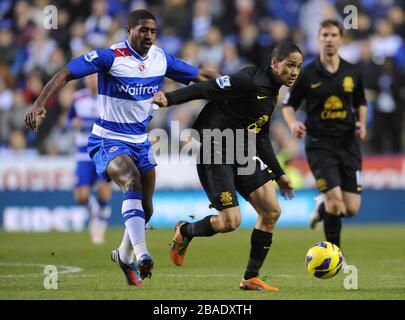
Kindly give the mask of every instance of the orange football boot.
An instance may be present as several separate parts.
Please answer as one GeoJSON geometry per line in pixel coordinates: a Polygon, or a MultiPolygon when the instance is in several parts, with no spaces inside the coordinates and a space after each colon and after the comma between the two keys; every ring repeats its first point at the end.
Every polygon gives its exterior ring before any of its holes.
{"type": "Polygon", "coordinates": [[[181,226],[182,226],[188,222],[182,221],[178,221],[180,222],[177,222],[175,227],[175,231],[172,243],[170,245],[170,257],[172,261],[173,261],[175,265],[179,266],[183,265],[186,251],[191,240],[181,235],[180,230],[181,226]]]}
{"type": "Polygon", "coordinates": [[[243,290],[249,290],[268,291],[276,292],[280,290],[279,289],[271,286],[269,285],[259,277],[254,277],[247,280],[243,279],[240,283],[240,289],[243,290]]]}

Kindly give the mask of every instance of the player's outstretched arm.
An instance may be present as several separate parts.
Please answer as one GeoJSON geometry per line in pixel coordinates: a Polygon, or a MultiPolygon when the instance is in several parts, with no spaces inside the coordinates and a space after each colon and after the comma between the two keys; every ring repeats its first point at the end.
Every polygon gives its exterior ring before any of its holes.
{"type": "Polygon", "coordinates": [[[49,98],[55,94],[68,82],[73,79],[72,75],[70,71],[67,67],[65,67],[54,75],[46,85],[42,91],[40,95],[36,100],[31,108],[27,112],[25,116],[25,123],[28,128],[33,131],[36,132],[40,123],[41,119],[45,118],[46,114],[45,106],[49,98]]]}
{"type": "Polygon", "coordinates": [[[153,98],[153,102],[161,107],[167,107],[175,104],[179,104],[187,102],[192,100],[209,98],[207,95],[208,92],[213,89],[216,85],[214,80],[204,81],[195,83],[187,87],[182,88],[174,91],[165,93],[161,91],[156,93],[153,98]]]}
{"type": "MultiPolygon", "coordinates": [[[[245,68],[233,75],[229,76],[227,75],[205,81],[195,83],[187,87],[170,92],[164,93],[167,101],[167,105],[162,105],[160,99],[155,99],[156,94],[153,102],[162,107],[170,106],[171,105],[184,103],[196,99],[204,99],[216,101],[230,99],[234,99],[245,96],[252,90],[253,79],[254,75],[251,68],[245,68]]],[[[213,77],[213,74],[209,75],[213,77]]]]}

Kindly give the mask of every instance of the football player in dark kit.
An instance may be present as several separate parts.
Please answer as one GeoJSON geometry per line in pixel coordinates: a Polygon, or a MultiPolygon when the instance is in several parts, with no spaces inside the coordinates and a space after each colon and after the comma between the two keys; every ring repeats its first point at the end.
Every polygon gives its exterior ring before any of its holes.
{"type": "Polygon", "coordinates": [[[284,198],[292,198],[294,194],[292,183],[282,170],[274,154],[269,135],[269,124],[271,115],[276,105],[279,90],[282,85],[292,86],[299,74],[302,61],[302,51],[291,42],[283,42],[276,46],[272,53],[271,62],[266,68],[247,67],[230,76],[224,76],[208,81],[204,84],[197,84],[168,93],[158,92],[154,97],[154,102],[162,107],[181,103],[195,99],[206,99],[210,100],[199,115],[194,126],[201,138],[200,160],[197,166],[198,175],[211,204],[219,213],[215,215],[209,215],[193,224],[181,221],[176,224],[174,236],[170,251],[171,260],[177,265],[182,266],[188,245],[194,237],[206,237],[235,230],[241,224],[241,215],[237,198],[237,191],[250,203],[258,214],[258,218],[251,236],[251,248],[247,268],[240,285],[241,289],[252,290],[279,291],[268,284],[258,274],[271,245],[273,229],[280,215],[280,208],[272,180],[276,181],[284,198]],[[223,136],[214,134],[206,140],[208,132],[216,131],[223,133],[227,131],[232,133],[238,142],[238,131],[244,133],[241,144],[234,141],[224,146],[223,136]],[[245,154],[249,154],[245,163],[237,161],[238,155],[245,154]],[[235,144],[236,151],[231,161],[227,158],[235,144]],[[220,159],[213,159],[220,153],[220,159]]]}
{"type": "Polygon", "coordinates": [[[293,87],[283,109],[284,118],[294,135],[298,138],[305,138],[305,143],[307,159],[316,181],[317,186],[323,195],[310,219],[310,227],[314,228],[317,223],[323,220],[326,240],[340,247],[340,237],[342,226],[341,217],[345,216],[350,217],[358,213],[361,202],[361,153],[359,139],[363,140],[366,135],[366,121],[367,109],[362,80],[359,73],[353,65],[340,58],[338,52],[342,42],[343,26],[336,20],[325,20],[320,25],[318,40],[320,44],[320,56],[314,61],[305,67],[293,87]],[[295,111],[305,102],[307,117],[305,124],[296,120],[295,111]]]}

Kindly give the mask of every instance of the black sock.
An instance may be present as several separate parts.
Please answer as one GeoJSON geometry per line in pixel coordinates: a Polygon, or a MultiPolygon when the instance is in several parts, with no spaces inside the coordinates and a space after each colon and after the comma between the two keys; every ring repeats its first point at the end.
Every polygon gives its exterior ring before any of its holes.
{"type": "Polygon", "coordinates": [[[322,201],[320,205],[318,207],[318,212],[320,216],[321,220],[323,220],[325,216],[325,212],[326,213],[324,201],[322,201]]]}
{"type": "Polygon", "coordinates": [[[210,215],[194,223],[187,223],[182,226],[180,230],[182,236],[183,236],[190,239],[196,236],[204,237],[208,237],[213,235],[217,233],[212,227],[210,221],[210,217],[211,219],[212,215],[210,215]]]}
{"type": "Polygon", "coordinates": [[[267,232],[256,229],[254,229],[251,236],[251,247],[250,254],[247,267],[244,275],[244,279],[249,279],[255,277],[259,275],[259,271],[262,266],[265,259],[272,243],[272,233],[267,232]]]}
{"type": "Polygon", "coordinates": [[[342,226],[341,217],[339,216],[334,215],[330,214],[327,212],[325,212],[324,219],[324,230],[325,236],[327,241],[332,243],[340,247],[340,237],[342,226]]]}

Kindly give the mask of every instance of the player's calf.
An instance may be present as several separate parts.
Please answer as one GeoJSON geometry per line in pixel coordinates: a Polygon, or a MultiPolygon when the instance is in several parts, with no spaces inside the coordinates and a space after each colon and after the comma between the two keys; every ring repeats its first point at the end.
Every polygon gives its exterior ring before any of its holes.
{"type": "Polygon", "coordinates": [[[219,233],[225,233],[233,231],[239,227],[241,223],[241,221],[240,217],[238,218],[222,218],[221,220],[220,216],[214,216],[214,218],[213,220],[217,219],[218,221],[214,230],[219,233]]]}

